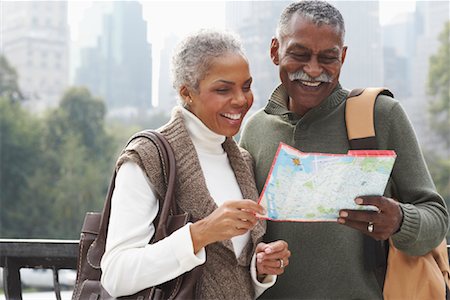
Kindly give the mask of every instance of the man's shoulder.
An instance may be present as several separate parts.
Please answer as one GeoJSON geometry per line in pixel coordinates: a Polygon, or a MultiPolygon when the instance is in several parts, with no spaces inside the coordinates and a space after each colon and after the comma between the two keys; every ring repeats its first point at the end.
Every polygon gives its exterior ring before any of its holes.
{"type": "Polygon", "coordinates": [[[255,129],[261,127],[264,122],[265,115],[264,108],[261,108],[249,116],[244,125],[242,129],[242,132],[239,143],[242,148],[248,149],[248,145],[255,137],[255,129]]]}
{"type": "Polygon", "coordinates": [[[386,105],[391,106],[395,105],[400,102],[399,101],[395,99],[395,95],[393,96],[389,96],[391,95],[381,93],[381,94],[378,95],[377,100],[377,101],[382,103],[382,105],[386,105]]]}
{"type": "Polygon", "coordinates": [[[267,125],[267,121],[273,117],[275,117],[265,111],[265,107],[262,107],[250,115],[246,121],[244,126],[245,128],[252,127],[257,127],[265,125],[267,125]]]}
{"type": "Polygon", "coordinates": [[[379,94],[377,98],[375,105],[375,114],[386,116],[393,112],[395,109],[401,106],[399,101],[395,99],[395,98],[385,94],[379,94]]]}
{"type": "Polygon", "coordinates": [[[265,107],[261,107],[255,111],[249,116],[248,121],[254,121],[265,117],[268,114],[265,111],[265,107]]]}

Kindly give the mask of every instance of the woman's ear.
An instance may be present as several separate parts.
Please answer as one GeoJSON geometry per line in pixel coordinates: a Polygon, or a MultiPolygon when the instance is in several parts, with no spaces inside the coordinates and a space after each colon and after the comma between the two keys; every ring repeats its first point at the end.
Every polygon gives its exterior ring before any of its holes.
{"type": "Polygon", "coordinates": [[[186,86],[182,86],[179,91],[179,93],[181,97],[185,103],[187,105],[193,102],[192,101],[191,95],[188,88],[186,86]]]}

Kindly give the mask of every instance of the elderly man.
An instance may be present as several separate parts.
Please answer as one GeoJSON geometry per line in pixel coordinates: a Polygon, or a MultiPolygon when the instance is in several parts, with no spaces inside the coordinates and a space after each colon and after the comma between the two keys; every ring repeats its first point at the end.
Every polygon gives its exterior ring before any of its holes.
{"type": "MultiPolygon", "coordinates": [[[[392,239],[395,246],[409,255],[421,255],[436,247],[444,239],[448,226],[448,214],[442,197],[436,192],[411,125],[399,102],[388,96],[379,95],[375,107],[375,127],[379,149],[396,150],[397,159],[384,196],[371,197],[362,195],[354,201],[361,205],[375,205],[380,213],[365,211],[341,210],[336,223],[315,223],[269,222],[265,240],[285,239],[289,244],[292,255],[289,267],[274,287],[263,294],[261,298],[320,299],[382,299],[382,284],[377,273],[377,260],[379,256],[376,240],[392,239]]],[[[305,152],[347,153],[349,148],[344,117],[346,98],[349,92],[341,87],[338,78],[346,56],[347,48],[344,44],[345,27],[341,14],[334,6],[322,1],[302,1],[289,5],[282,13],[277,30],[277,36],[272,40],[270,52],[273,63],[278,66],[281,83],[272,94],[265,108],[255,113],[248,121],[242,134],[241,145],[253,155],[256,166],[256,179],[258,188],[261,193],[279,142],[283,142],[305,152]]]]}

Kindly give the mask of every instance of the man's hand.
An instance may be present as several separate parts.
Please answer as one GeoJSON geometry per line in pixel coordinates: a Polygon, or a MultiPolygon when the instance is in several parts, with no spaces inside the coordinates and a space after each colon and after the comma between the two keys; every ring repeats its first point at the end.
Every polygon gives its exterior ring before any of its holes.
{"type": "Polygon", "coordinates": [[[362,205],[370,205],[378,207],[378,211],[362,210],[352,210],[344,209],[339,212],[338,222],[358,230],[368,235],[377,240],[385,240],[387,239],[399,230],[403,219],[403,214],[398,202],[392,199],[381,196],[362,196],[355,199],[355,203],[362,205]]]}
{"type": "Polygon", "coordinates": [[[287,242],[280,240],[267,244],[262,242],[258,244],[255,251],[256,255],[256,267],[258,275],[280,275],[284,272],[284,268],[289,264],[289,257],[291,256],[291,252],[289,251],[287,242]]]}

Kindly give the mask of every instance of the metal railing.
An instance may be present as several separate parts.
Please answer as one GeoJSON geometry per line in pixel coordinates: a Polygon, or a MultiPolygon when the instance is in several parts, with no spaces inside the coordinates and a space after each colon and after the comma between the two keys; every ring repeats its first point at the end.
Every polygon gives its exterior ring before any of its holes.
{"type": "MultiPolygon", "coordinates": [[[[0,267],[3,267],[3,283],[6,299],[22,299],[22,291],[20,273],[20,268],[44,268],[53,269],[53,278],[55,294],[57,299],[61,299],[58,275],[58,269],[71,269],[76,270],[77,266],[79,240],[53,240],[31,239],[0,239],[0,267]]],[[[447,251],[450,252],[450,245],[447,245],[447,251]]]]}
{"type": "Polygon", "coordinates": [[[58,275],[58,269],[72,269],[76,270],[77,264],[78,248],[79,240],[53,240],[31,239],[0,239],[0,267],[3,267],[3,285],[6,299],[22,299],[22,291],[20,273],[20,268],[44,268],[53,269],[53,279],[56,298],[60,300],[61,298],[58,275]]]}

